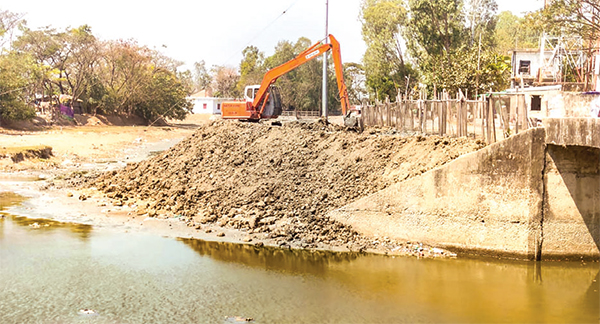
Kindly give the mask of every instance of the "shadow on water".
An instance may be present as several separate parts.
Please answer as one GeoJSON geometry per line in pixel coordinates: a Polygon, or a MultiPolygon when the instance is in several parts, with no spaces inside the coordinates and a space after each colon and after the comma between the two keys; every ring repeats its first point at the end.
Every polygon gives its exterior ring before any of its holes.
{"type": "Polygon", "coordinates": [[[600,149],[588,147],[569,146],[565,147],[549,145],[548,152],[563,180],[581,216],[586,225],[591,236],[595,243],[596,247],[600,250],[600,149]]]}
{"type": "MultiPolygon", "coordinates": [[[[3,220],[5,218],[9,218],[13,224],[24,227],[28,227],[37,232],[41,232],[46,233],[54,231],[58,229],[66,229],[80,238],[85,240],[89,238],[92,230],[92,226],[83,224],[69,223],[60,222],[46,219],[40,219],[16,216],[2,211],[9,207],[16,206],[29,198],[10,192],[0,192],[0,214],[3,220]]],[[[2,231],[0,231],[0,235],[2,235],[2,231]]]]}
{"type": "Polygon", "coordinates": [[[290,250],[271,247],[256,247],[252,245],[220,242],[211,242],[193,239],[178,238],[200,255],[209,257],[216,260],[232,263],[242,264],[246,266],[269,270],[300,274],[308,273],[314,275],[323,275],[331,264],[336,264],[348,262],[355,260],[361,255],[357,253],[344,253],[323,251],[290,250]]]}

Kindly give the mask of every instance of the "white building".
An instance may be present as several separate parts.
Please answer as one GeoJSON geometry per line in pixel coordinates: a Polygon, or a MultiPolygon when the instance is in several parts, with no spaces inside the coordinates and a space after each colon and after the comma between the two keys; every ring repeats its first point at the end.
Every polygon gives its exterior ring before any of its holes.
{"type": "Polygon", "coordinates": [[[233,99],[210,97],[210,91],[203,90],[199,92],[194,94],[193,94],[186,99],[190,100],[193,104],[192,114],[202,114],[221,115],[221,106],[222,102],[231,100],[233,99]]]}

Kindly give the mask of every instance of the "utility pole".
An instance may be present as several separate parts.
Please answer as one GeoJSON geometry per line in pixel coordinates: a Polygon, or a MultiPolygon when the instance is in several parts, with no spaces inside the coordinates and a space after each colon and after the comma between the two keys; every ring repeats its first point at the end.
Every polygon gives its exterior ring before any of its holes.
{"type": "MultiPolygon", "coordinates": [[[[322,116],[327,121],[328,116],[327,97],[327,66],[328,68],[327,59],[327,51],[323,55],[323,70],[322,93],[322,116]]],[[[326,6],[325,29],[325,40],[327,43],[328,33],[328,0],[326,0],[326,6]]]]}

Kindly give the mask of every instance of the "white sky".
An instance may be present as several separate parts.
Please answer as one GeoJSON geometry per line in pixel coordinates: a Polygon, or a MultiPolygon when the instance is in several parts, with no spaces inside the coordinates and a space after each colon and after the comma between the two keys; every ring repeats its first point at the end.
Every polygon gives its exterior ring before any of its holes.
{"type": "MultiPolygon", "coordinates": [[[[198,0],[194,1],[178,0],[162,1],[98,0],[0,0],[0,9],[18,13],[24,13],[29,27],[35,29],[44,26],[50,26],[59,29],[87,24],[91,26],[93,34],[102,39],[135,39],[140,44],[159,49],[168,56],[186,63],[188,68],[196,61],[205,60],[209,68],[212,64],[237,66],[242,57],[241,52],[247,45],[255,45],[267,55],[272,54],[278,41],[287,40],[294,42],[301,36],[307,37],[314,42],[325,37],[325,0],[198,0]],[[281,16],[282,12],[289,8],[288,12],[281,16]]],[[[329,0],[329,32],[341,42],[343,62],[360,62],[366,47],[361,36],[361,25],[358,19],[361,0],[329,0]]],[[[543,0],[496,0],[500,11],[509,10],[519,15],[525,11],[537,10],[543,6],[543,0]]]]}

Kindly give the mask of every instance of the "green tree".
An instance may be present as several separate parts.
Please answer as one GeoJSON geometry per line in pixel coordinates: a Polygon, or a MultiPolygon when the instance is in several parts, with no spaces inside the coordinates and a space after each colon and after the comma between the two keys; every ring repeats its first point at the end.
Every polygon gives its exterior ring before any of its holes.
{"type": "Polygon", "coordinates": [[[513,14],[509,11],[503,11],[498,16],[494,33],[495,33],[496,44],[494,48],[499,53],[505,55],[510,51],[516,49],[533,49],[539,47],[539,39],[540,35],[538,31],[531,27],[527,22],[525,18],[521,18],[513,14]]]}
{"type": "MultiPolygon", "coordinates": [[[[321,106],[322,94],[322,58],[316,58],[283,75],[277,80],[276,84],[280,89],[282,97],[282,103],[285,109],[308,110],[318,111],[321,106]]],[[[265,59],[265,70],[269,70],[287,62],[291,60],[313,44],[308,38],[301,37],[294,43],[287,40],[281,41],[277,44],[273,55],[265,59]]],[[[339,105],[336,101],[332,91],[336,88],[331,85],[328,89],[328,102],[334,111],[339,105]]],[[[329,80],[329,84],[336,84],[330,82],[329,80]]]]}
{"type": "Polygon", "coordinates": [[[257,47],[253,46],[248,46],[242,51],[243,56],[242,60],[240,64],[240,77],[237,86],[237,92],[242,93],[247,85],[258,84],[262,81],[263,76],[266,71],[264,67],[264,54],[257,47]]]}
{"type": "Polygon", "coordinates": [[[28,103],[32,101],[32,97],[28,96],[28,90],[32,85],[37,67],[33,58],[27,54],[23,54],[14,52],[0,56],[0,120],[21,120],[31,118],[35,116],[35,110],[28,103]]]}
{"type": "Polygon", "coordinates": [[[405,57],[403,50],[403,42],[400,34],[406,31],[408,16],[402,0],[364,0],[361,5],[362,36],[368,46],[363,59],[367,88],[375,97],[381,100],[387,97],[394,98],[398,92],[404,92],[412,87],[406,82],[414,84],[418,81],[415,70],[405,57]]]}

